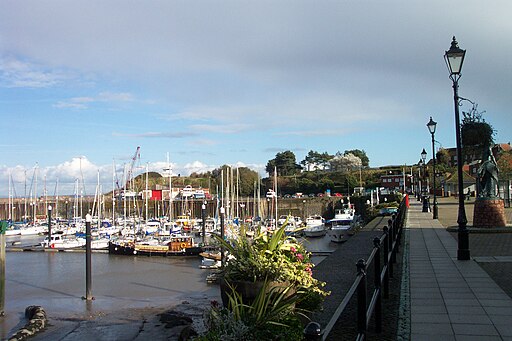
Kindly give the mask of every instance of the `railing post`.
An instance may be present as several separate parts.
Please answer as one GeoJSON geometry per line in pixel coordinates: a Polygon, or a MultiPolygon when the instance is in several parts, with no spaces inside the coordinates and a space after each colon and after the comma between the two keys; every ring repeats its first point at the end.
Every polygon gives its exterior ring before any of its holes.
{"type": "Polygon", "coordinates": [[[391,263],[396,263],[396,227],[395,220],[397,220],[393,217],[392,219],[388,220],[388,222],[390,225],[390,230],[392,231],[391,236],[392,234],[391,243],[391,249],[390,247],[391,253],[391,263]]]}
{"type": "Polygon", "coordinates": [[[383,229],[385,236],[383,243],[384,247],[383,258],[384,262],[384,266],[388,267],[384,275],[384,298],[389,298],[389,267],[388,263],[389,249],[388,239],[389,239],[388,227],[384,225],[383,229]]]}
{"type": "Polygon", "coordinates": [[[393,278],[393,230],[393,226],[392,221],[390,218],[388,221],[388,243],[389,247],[388,252],[388,256],[387,254],[388,260],[389,278],[393,278]]]}
{"type": "Polygon", "coordinates": [[[382,303],[381,296],[382,298],[381,288],[381,257],[380,242],[380,238],[375,237],[373,241],[374,246],[377,250],[375,259],[374,260],[374,285],[377,292],[377,297],[375,309],[375,318],[376,332],[381,334],[382,328],[382,303]]]}
{"type": "Polygon", "coordinates": [[[393,222],[395,234],[396,252],[397,253],[399,253],[400,249],[399,251],[400,242],[399,240],[400,230],[400,219],[398,215],[397,214],[393,214],[393,222]]]}
{"type": "Polygon", "coordinates": [[[361,335],[366,336],[367,322],[367,296],[366,273],[366,262],[364,259],[360,259],[357,263],[357,270],[358,276],[361,276],[361,280],[358,286],[357,293],[358,291],[358,299],[357,297],[358,305],[357,313],[358,319],[357,318],[358,333],[361,335]]]}
{"type": "Polygon", "coordinates": [[[393,233],[393,224],[391,219],[388,219],[387,223],[388,227],[389,239],[388,241],[389,245],[389,250],[392,251],[393,249],[393,242],[394,238],[393,233]]]}

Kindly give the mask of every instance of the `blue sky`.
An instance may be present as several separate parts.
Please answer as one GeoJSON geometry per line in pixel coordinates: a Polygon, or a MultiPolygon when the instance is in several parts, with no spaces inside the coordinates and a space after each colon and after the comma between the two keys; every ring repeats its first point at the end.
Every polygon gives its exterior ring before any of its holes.
{"type": "Polygon", "coordinates": [[[9,173],[13,179],[17,196],[23,196],[25,178],[30,184],[37,170],[39,194],[46,179],[47,193],[53,195],[58,178],[60,194],[72,194],[75,180],[82,177],[93,193],[98,171],[105,191],[111,190],[113,162],[120,176],[139,145],[141,158],[136,173],[148,169],[159,171],[166,167],[168,152],[174,175],[209,170],[227,164],[250,167],[263,173],[266,162],[281,151],[292,150],[300,162],[310,150],[332,153],[353,149],[365,150],[372,166],[418,163],[423,147],[430,153],[430,137],[426,125],[431,115],[438,123],[437,146],[450,147],[455,145],[453,94],[443,55],[455,34],[460,47],[467,50],[460,86],[460,96],[476,101],[485,118],[497,129],[496,142],[509,142],[512,125],[509,113],[512,89],[512,21],[508,18],[512,5],[509,1],[495,1],[490,4],[480,1],[301,1],[1,1],[0,6],[0,110],[3,126],[0,166],[0,196],[7,196],[9,173]]]}

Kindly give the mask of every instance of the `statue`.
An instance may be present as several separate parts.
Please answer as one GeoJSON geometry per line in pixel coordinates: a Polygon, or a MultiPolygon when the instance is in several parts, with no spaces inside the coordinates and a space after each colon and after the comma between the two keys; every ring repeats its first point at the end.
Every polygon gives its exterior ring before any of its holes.
{"type": "Polygon", "coordinates": [[[483,156],[483,161],[478,170],[478,182],[480,190],[478,196],[482,198],[494,198],[498,197],[498,169],[497,164],[492,151],[491,147],[488,147],[483,156]]]}

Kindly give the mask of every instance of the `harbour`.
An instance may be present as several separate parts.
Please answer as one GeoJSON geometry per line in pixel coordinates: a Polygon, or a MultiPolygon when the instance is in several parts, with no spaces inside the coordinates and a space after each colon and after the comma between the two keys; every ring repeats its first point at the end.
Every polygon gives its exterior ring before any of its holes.
{"type": "MultiPolygon", "coordinates": [[[[218,299],[220,293],[218,285],[207,283],[207,277],[212,271],[201,269],[201,257],[159,257],[115,255],[103,250],[95,250],[92,255],[92,294],[95,300],[89,301],[82,299],[86,292],[86,256],[83,249],[67,250],[59,250],[39,247],[44,236],[7,236],[5,296],[5,316],[0,321],[0,338],[5,339],[24,323],[24,311],[27,306],[39,305],[45,308],[50,320],[55,321],[74,319],[85,319],[89,316],[107,315],[113,313],[135,311],[139,309],[163,309],[178,304],[184,300],[192,303],[196,300],[218,299]]],[[[313,260],[316,265],[337,248],[341,246],[330,242],[328,237],[302,239],[306,248],[314,254],[313,260]]]]}

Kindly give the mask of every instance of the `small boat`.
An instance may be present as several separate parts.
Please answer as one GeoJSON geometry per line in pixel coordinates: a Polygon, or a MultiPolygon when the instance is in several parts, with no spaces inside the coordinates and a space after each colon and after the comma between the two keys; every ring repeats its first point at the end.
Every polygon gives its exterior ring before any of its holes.
{"type": "Polygon", "coordinates": [[[63,233],[56,233],[51,235],[51,238],[46,237],[40,244],[43,247],[48,248],[63,249],[80,248],[85,246],[86,240],[82,238],[70,237],[65,236],[63,233]]]}
{"type": "Polygon", "coordinates": [[[21,227],[13,224],[14,225],[10,225],[5,232],[6,237],[7,236],[10,236],[21,235],[21,227]]]}
{"type": "Polygon", "coordinates": [[[342,209],[337,209],[335,212],[335,217],[332,219],[326,222],[327,229],[327,233],[329,236],[331,241],[338,243],[346,241],[349,237],[355,233],[355,231],[360,224],[360,217],[355,214],[355,210],[353,208],[350,204],[346,204],[342,209]]]}
{"type": "Polygon", "coordinates": [[[306,220],[306,226],[303,230],[304,236],[309,237],[321,237],[326,235],[327,231],[324,222],[325,222],[324,218],[319,215],[315,215],[308,217],[306,220]]]}
{"type": "Polygon", "coordinates": [[[202,248],[195,244],[192,237],[187,235],[171,235],[169,238],[161,239],[152,238],[139,241],[135,240],[125,240],[121,239],[112,241],[109,242],[108,249],[110,254],[131,255],[144,255],[151,256],[155,255],[166,256],[197,256],[202,252],[202,248]]]}
{"type": "Polygon", "coordinates": [[[20,235],[24,236],[27,235],[37,235],[42,234],[48,231],[48,226],[45,224],[36,224],[32,225],[29,225],[24,227],[20,229],[20,235]]]}

